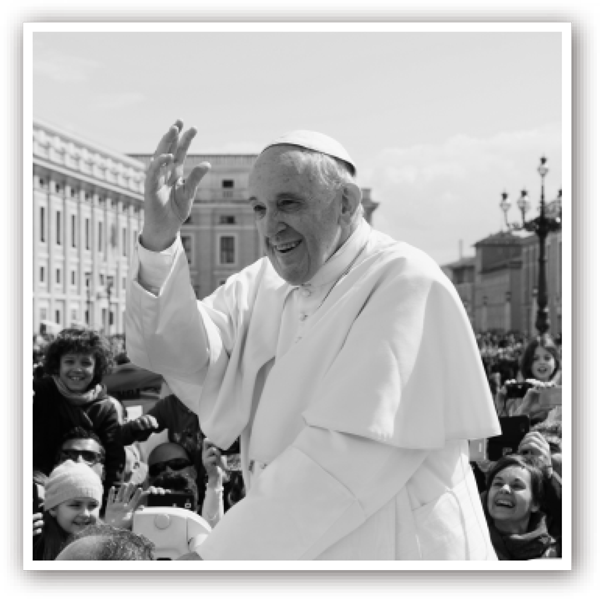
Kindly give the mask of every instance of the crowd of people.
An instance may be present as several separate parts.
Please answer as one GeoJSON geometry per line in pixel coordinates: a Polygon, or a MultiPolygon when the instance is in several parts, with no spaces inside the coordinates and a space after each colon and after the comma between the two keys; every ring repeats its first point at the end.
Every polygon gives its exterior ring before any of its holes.
{"type": "MultiPolygon", "coordinates": [[[[240,471],[228,469],[228,460],[202,432],[198,418],[172,392],[163,397],[141,416],[129,421],[124,403],[108,394],[102,379],[116,363],[127,363],[123,336],[108,339],[92,330],[65,329],[57,336],[37,335],[34,341],[34,419],[33,423],[34,461],[34,497],[33,516],[34,560],[92,559],[139,560],[155,559],[151,541],[131,531],[133,512],[148,505],[148,495],[187,492],[193,497],[192,510],[202,516],[213,529],[227,510],[245,495],[240,471]],[[168,440],[157,445],[144,456],[141,447],[151,435],[167,430],[168,440]]],[[[529,340],[523,335],[477,335],[490,386],[495,389],[495,405],[499,418],[527,415],[532,425],[521,441],[516,452],[492,461],[485,459],[472,462],[493,546],[500,559],[522,560],[561,556],[562,408],[539,404],[542,391],[560,381],[560,346],[547,335],[529,340]],[[529,386],[521,397],[510,397],[510,385],[518,381],[528,381],[529,386]]]]}
{"type": "MultiPolygon", "coordinates": [[[[211,527],[215,527],[225,512],[244,495],[240,473],[233,469],[217,447],[202,434],[197,418],[172,393],[160,399],[147,413],[133,420],[127,418],[127,409],[122,402],[109,394],[103,380],[115,364],[115,356],[126,363],[122,336],[109,339],[92,330],[73,328],[61,331],[57,336],[39,335],[34,339],[33,416],[33,443],[34,503],[33,510],[34,560],[56,560],[63,548],[70,545],[69,555],[75,555],[74,549],[80,546],[95,559],[152,559],[152,544],[146,539],[137,539],[131,530],[133,511],[148,505],[148,495],[169,493],[189,493],[193,498],[192,511],[202,515],[211,527]],[[143,444],[152,434],[168,430],[168,441],[157,444],[144,456],[143,444]],[[131,551],[119,550],[116,557],[100,557],[112,554],[106,549],[126,541],[134,545],[131,551]],[[86,544],[102,536],[102,549],[92,551],[86,544]],[[109,533],[101,527],[110,527],[130,531],[109,533]],[[88,540],[76,545],[70,544],[74,538],[88,540]],[[84,532],[91,527],[95,533],[84,532]]],[[[66,555],[58,559],[76,559],[66,555]]]]}

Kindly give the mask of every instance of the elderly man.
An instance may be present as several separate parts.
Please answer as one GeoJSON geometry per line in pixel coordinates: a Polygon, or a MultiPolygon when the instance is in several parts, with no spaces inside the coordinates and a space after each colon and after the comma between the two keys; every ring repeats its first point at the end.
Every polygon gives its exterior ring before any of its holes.
{"type": "Polygon", "coordinates": [[[466,440],[500,434],[499,426],[472,332],[458,295],[436,264],[419,250],[374,231],[362,217],[361,196],[352,159],[338,142],[317,132],[295,131],[273,142],[260,153],[249,177],[249,197],[266,256],[240,272],[200,303],[194,296],[179,230],[191,210],[196,188],[210,167],[200,163],[183,180],[183,163],[195,131],[177,121],[163,137],[148,169],[145,194],[145,222],[132,265],[127,294],[127,343],[132,362],[163,375],[179,398],[198,414],[203,431],[219,447],[227,448],[241,433],[242,466],[248,495],[227,513],[198,551],[201,559],[495,559],[468,460],[466,440]]]}

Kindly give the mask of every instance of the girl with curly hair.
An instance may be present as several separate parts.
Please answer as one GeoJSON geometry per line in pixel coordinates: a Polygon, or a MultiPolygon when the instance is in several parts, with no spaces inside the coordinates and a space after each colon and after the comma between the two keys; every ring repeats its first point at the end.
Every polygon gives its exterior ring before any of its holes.
{"type": "Polygon", "coordinates": [[[44,362],[45,376],[34,381],[33,430],[33,467],[49,475],[55,465],[55,459],[64,435],[74,427],[79,426],[97,433],[106,451],[104,490],[116,483],[125,461],[125,457],[117,411],[102,382],[102,378],[111,370],[113,363],[111,348],[107,339],[93,330],[65,329],[47,346],[44,362]]]}

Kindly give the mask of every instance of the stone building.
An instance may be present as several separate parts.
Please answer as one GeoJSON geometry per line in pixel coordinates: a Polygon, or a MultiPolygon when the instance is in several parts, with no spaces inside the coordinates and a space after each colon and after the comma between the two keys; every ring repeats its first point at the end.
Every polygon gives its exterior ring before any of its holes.
{"type": "MultiPolygon", "coordinates": [[[[476,254],[474,258],[460,260],[442,267],[455,285],[465,305],[475,331],[496,331],[500,332],[517,331],[536,334],[535,322],[537,314],[537,298],[539,267],[539,238],[534,234],[517,234],[510,232],[500,232],[482,239],[475,244],[476,254]]],[[[546,267],[550,333],[557,336],[562,330],[562,235],[559,231],[549,234],[546,240],[546,267]]]]}
{"type": "Polygon", "coordinates": [[[143,200],[144,164],[36,119],[33,123],[33,316],[34,331],[38,331],[42,323],[54,324],[61,328],[75,324],[84,324],[110,334],[124,331],[125,285],[134,240],[141,229],[143,214],[143,200]]]}

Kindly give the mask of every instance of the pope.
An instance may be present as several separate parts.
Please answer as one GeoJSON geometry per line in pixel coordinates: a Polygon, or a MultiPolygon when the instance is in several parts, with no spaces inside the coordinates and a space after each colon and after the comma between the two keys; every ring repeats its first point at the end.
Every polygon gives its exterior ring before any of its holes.
{"type": "Polygon", "coordinates": [[[196,130],[178,121],[163,135],[148,169],[145,192],[145,221],[132,261],[127,292],[126,332],[128,353],[135,364],[164,376],[173,392],[198,415],[204,434],[219,447],[228,448],[239,436],[246,497],[229,510],[198,551],[198,559],[245,560],[496,560],[468,458],[468,440],[501,434],[471,326],[454,287],[433,260],[419,250],[374,230],[364,219],[354,161],[340,143],[321,133],[295,130],[273,141],[259,154],[249,176],[248,197],[266,256],[233,276],[202,302],[195,297],[179,232],[191,209],[197,187],[211,165],[200,163],[183,179],[183,164],[196,130]]]}

